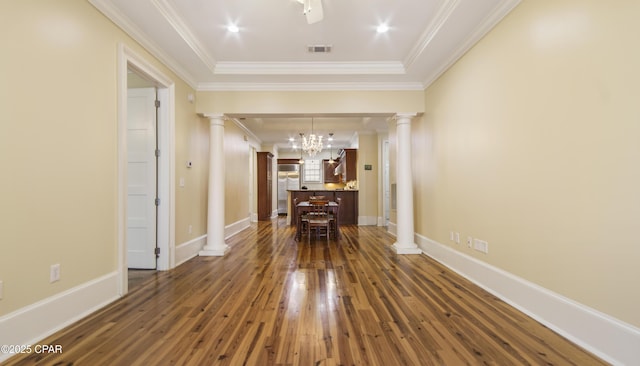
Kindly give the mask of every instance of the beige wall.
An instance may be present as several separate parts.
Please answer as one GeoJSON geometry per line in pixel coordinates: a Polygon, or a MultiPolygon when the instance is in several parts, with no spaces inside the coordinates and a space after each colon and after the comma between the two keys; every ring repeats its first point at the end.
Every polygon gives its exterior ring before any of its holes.
{"type": "Polygon", "coordinates": [[[250,145],[244,138],[244,133],[233,121],[225,121],[225,128],[224,142],[225,152],[225,225],[229,225],[249,217],[249,169],[250,165],[249,160],[250,145]]]}
{"type": "Polygon", "coordinates": [[[377,223],[377,217],[382,214],[378,212],[378,198],[379,193],[378,188],[378,175],[382,173],[379,166],[378,151],[378,138],[377,134],[358,134],[357,170],[359,195],[359,205],[358,212],[359,216],[372,221],[368,224],[373,225],[377,223]],[[372,166],[372,170],[364,170],[364,164],[368,164],[372,166]]]}
{"type": "Polygon", "coordinates": [[[0,163],[2,170],[0,186],[0,278],[4,283],[4,296],[0,303],[0,316],[110,273],[117,271],[117,50],[118,43],[124,43],[176,82],[176,143],[177,179],[183,172],[189,185],[199,192],[185,194],[176,189],[176,211],[181,218],[177,220],[177,243],[187,239],[185,224],[193,222],[195,234],[204,233],[203,207],[199,204],[202,193],[202,171],[180,172],[180,167],[187,156],[192,156],[197,167],[206,164],[200,151],[191,153],[191,142],[207,132],[195,116],[195,106],[186,102],[186,94],[195,92],[117,28],[86,1],[68,0],[54,1],[23,0],[0,2],[0,37],[3,49],[0,65],[0,163]],[[61,281],[49,284],[49,267],[55,263],[61,264],[61,281]]]}
{"type": "Polygon", "coordinates": [[[640,2],[624,1],[612,3],[595,0],[524,0],[518,8],[450,70],[426,91],[426,114],[413,125],[415,165],[416,232],[635,326],[640,326],[640,315],[638,223],[640,219],[640,142],[640,110],[637,106],[640,99],[640,50],[638,46],[640,2]],[[489,254],[482,254],[449,241],[449,231],[459,231],[462,237],[472,236],[489,241],[489,254]]]}
{"type": "Polygon", "coordinates": [[[373,113],[390,114],[404,111],[417,112],[422,112],[424,108],[423,91],[285,91],[263,92],[256,91],[238,92],[214,92],[202,91],[197,93],[197,112],[205,114],[211,113],[244,114],[280,114],[284,113],[297,114],[306,114],[310,113],[329,114],[373,113]]]}
{"type": "MultiPolygon", "coordinates": [[[[177,112],[176,117],[175,139],[176,149],[176,172],[175,176],[176,208],[175,216],[176,226],[175,240],[176,246],[207,234],[207,210],[209,159],[209,119],[196,117],[193,105],[189,107],[177,112]],[[184,180],[184,187],[180,186],[180,180],[184,180]],[[188,161],[192,163],[190,168],[186,166],[188,161]],[[188,232],[191,225],[191,233],[188,232]]],[[[179,98],[187,95],[178,88],[176,92],[179,98]]]]}

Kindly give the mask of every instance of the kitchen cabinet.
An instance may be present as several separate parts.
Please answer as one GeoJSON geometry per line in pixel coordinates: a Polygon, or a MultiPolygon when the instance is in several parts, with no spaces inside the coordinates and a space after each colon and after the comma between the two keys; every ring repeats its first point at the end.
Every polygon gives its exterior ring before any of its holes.
{"type": "Polygon", "coordinates": [[[344,183],[357,180],[357,149],[342,149],[339,153],[339,163],[337,167],[335,172],[339,174],[340,178],[340,181],[344,183]]]}
{"type": "Polygon", "coordinates": [[[334,161],[331,165],[327,159],[323,160],[324,176],[324,183],[339,183],[340,181],[340,176],[335,174],[335,170],[338,163],[334,161]]]}
{"type": "Polygon", "coordinates": [[[272,164],[273,154],[269,152],[257,152],[257,177],[258,215],[258,220],[263,221],[267,221],[271,219],[272,211],[272,195],[273,189],[272,164]]]}
{"type": "Polygon", "coordinates": [[[339,220],[341,225],[346,224],[358,225],[358,191],[348,190],[344,190],[342,191],[335,191],[335,201],[340,197],[341,201],[339,216],[339,220]]]}

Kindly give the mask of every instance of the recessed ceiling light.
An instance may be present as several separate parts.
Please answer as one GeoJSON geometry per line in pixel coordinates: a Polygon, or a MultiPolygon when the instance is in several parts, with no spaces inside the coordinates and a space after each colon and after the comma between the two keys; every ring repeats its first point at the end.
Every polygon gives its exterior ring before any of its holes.
{"type": "Polygon", "coordinates": [[[378,33],[386,33],[389,29],[388,25],[384,24],[380,24],[376,29],[378,33]]]}
{"type": "Polygon", "coordinates": [[[232,24],[227,27],[227,29],[228,31],[233,33],[237,33],[239,32],[239,28],[236,25],[232,24]]]}

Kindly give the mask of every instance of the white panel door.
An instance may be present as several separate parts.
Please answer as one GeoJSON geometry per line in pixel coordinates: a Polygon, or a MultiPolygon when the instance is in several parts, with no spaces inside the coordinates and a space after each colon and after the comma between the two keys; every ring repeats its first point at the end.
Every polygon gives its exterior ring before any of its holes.
{"type": "Polygon", "coordinates": [[[156,170],[156,109],[155,105],[156,93],[155,88],[145,88],[143,89],[129,89],[127,107],[127,153],[128,163],[127,178],[128,182],[127,193],[127,259],[129,268],[146,269],[156,269],[156,217],[157,213],[155,204],[157,181],[156,170]]]}

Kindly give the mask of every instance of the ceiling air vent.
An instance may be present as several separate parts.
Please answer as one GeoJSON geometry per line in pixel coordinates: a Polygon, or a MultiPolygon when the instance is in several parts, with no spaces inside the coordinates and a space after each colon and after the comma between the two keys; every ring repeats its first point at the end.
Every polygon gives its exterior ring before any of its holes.
{"type": "Polygon", "coordinates": [[[307,48],[308,52],[311,53],[327,53],[331,52],[332,45],[308,45],[307,48]]]}

